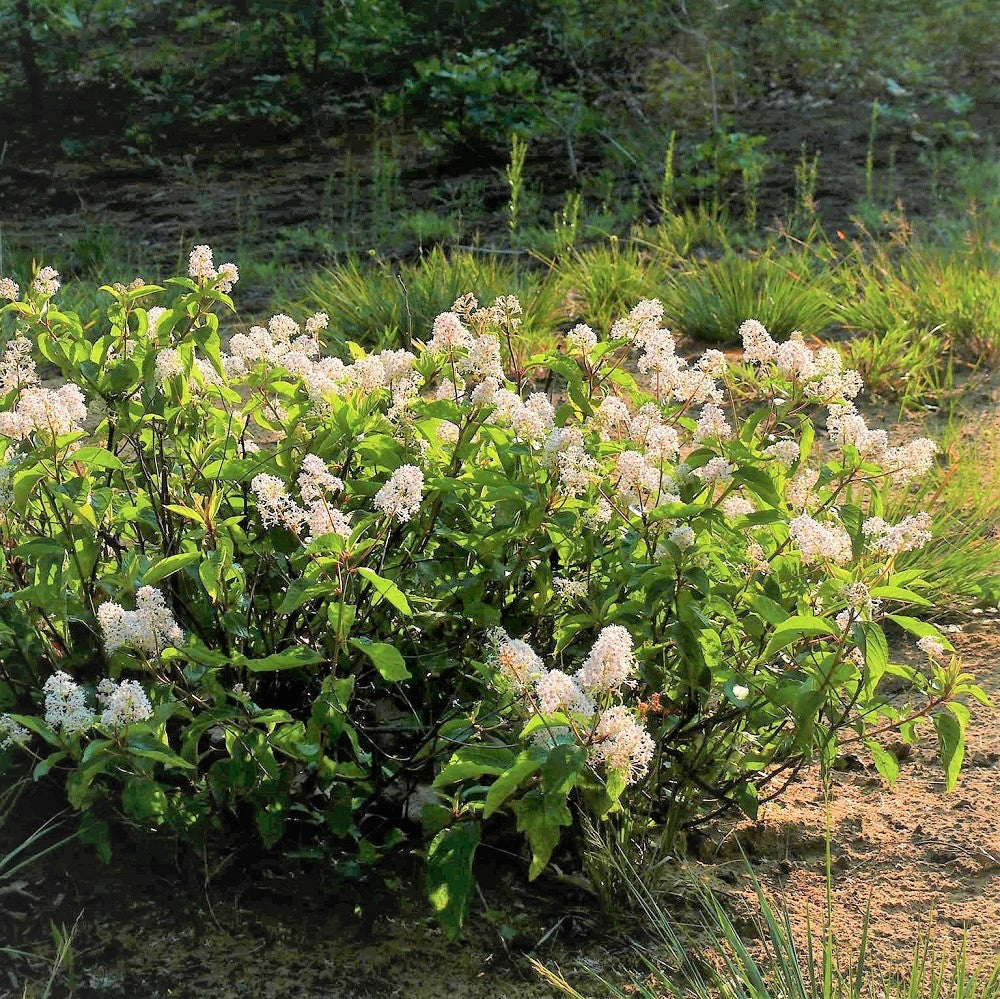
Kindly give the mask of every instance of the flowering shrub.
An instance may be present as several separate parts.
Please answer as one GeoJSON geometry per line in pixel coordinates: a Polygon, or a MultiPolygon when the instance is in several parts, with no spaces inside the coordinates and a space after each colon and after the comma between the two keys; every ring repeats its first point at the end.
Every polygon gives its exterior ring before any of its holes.
{"type": "Polygon", "coordinates": [[[353,342],[329,352],[326,316],[278,317],[220,337],[238,272],[196,247],[186,278],[103,288],[110,305],[88,321],[58,308],[58,274],[42,270],[26,291],[3,279],[9,337],[0,362],[2,554],[0,758],[14,771],[27,753],[36,779],[62,779],[85,838],[109,854],[108,822],[116,818],[203,839],[252,819],[264,843],[312,852],[329,843],[353,862],[371,863],[401,840],[422,802],[431,900],[447,927],[457,929],[467,905],[481,822],[506,812],[528,839],[533,877],[544,868],[580,808],[599,818],[621,808],[670,835],[734,806],[751,815],[807,760],[862,742],[890,781],[897,765],[877,736],[894,729],[909,741],[926,718],[936,727],[950,786],[958,775],[967,710],[956,695],[980,695],[936,628],[903,612],[924,606],[918,568],[896,571],[895,559],[927,541],[927,514],[883,520],[886,490],[925,474],[935,459],[929,440],[895,446],[853,407],[861,382],[828,347],[813,351],[798,337],[777,345],[758,322],[742,324],[743,366],[712,349],[691,364],[678,354],[657,302],[642,302],[603,338],[583,325],[567,332],[561,350],[536,355],[520,332],[520,303],[508,298],[482,309],[470,295],[438,318],[423,345],[371,354],[353,342]],[[883,619],[919,638],[922,666],[891,663],[883,619]],[[905,681],[908,699],[882,694],[886,676],[905,681]],[[826,411],[822,445],[811,414],[826,411]],[[437,800],[414,790],[433,781],[437,800]],[[61,372],[51,385],[40,362],[61,372]],[[760,408],[735,407],[752,393],[760,408]]]}

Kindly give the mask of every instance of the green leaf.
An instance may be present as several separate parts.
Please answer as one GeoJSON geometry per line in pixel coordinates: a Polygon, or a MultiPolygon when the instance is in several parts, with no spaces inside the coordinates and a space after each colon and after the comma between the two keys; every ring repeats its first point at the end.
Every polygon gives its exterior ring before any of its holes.
{"type": "Polygon", "coordinates": [[[836,633],[832,626],[824,619],[808,615],[796,615],[779,624],[772,634],[763,656],[765,660],[771,658],[775,653],[802,638],[820,635],[835,635],[836,633]]]}
{"type": "Polygon", "coordinates": [[[742,783],[733,791],[733,796],[736,803],[743,813],[756,822],[759,811],[759,797],[756,787],[750,783],[742,783]]]}
{"type": "Polygon", "coordinates": [[[540,770],[548,755],[544,748],[535,746],[521,753],[510,768],[500,775],[491,787],[485,801],[483,819],[488,819],[497,809],[501,807],[515,790],[528,778],[540,770]]]}
{"type": "Polygon", "coordinates": [[[534,880],[544,869],[560,839],[560,828],[572,825],[572,817],[565,798],[536,789],[529,792],[515,803],[514,810],[517,816],[517,830],[526,834],[532,853],[532,858],[529,870],[529,880],[534,880]]]}
{"type": "Polygon", "coordinates": [[[152,586],[198,560],[201,556],[200,551],[181,553],[163,558],[146,570],[143,576],[143,584],[152,586]]]}
{"type": "Polygon", "coordinates": [[[466,746],[456,752],[431,785],[436,788],[466,780],[479,778],[485,775],[501,775],[514,763],[515,755],[511,749],[503,746],[466,746]]]}
{"type": "Polygon", "coordinates": [[[378,595],[378,599],[372,601],[373,605],[377,604],[381,599],[385,599],[403,614],[408,616],[413,613],[405,595],[394,582],[379,575],[367,567],[360,567],[357,571],[362,577],[370,582],[378,595]]]}
{"type": "Polygon", "coordinates": [[[297,646],[284,652],[278,653],[259,659],[247,659],[242,663],[250,672],[273,672],[282,670],[309,667],[326,661],[325,656],[311,649],[301,646],[297,646]]]}
{"type": "Polygon", "coordinates": [[[125,748],[130,754],[162,763],[167,766],[180,769],[195,769],[194,765],[173,752],[170,747],[157,741],[151,734],[137,733],[129,738],[125,748]]]}
{"type": "Polygon", "coordinates": [[[942,636],[937,628],[928,623],[906,615],[887,614],[886,618],[894,622],[903,629],[919,638],[930,636],[942,642],[946,648],[951,648],[950,643],[942,636]]]}
{"type": "Polygon", "coordinates": [[[558,744],[551,749],[542,769],[542,776],[546,794],[566,797],[575,785],[577,779],[584,769],[588,754],[585,748],[575,744],[558,744]]]}
{"type": "Polygon", "coordinates": [[[69,755],[64,751],[59,751],[49,755],[43,760],[39,761],[34,768],[32,774],[34,780],[36,781],[47,775],[52,769],[55,766],[69,755]]]}
{"type": "Polygon", "coordinates": [[[950,792],[956,785],[964,757],[965,747],[964,725],[953,713],[942,711],[933,715],[932,720],[937,733],[941,759],[945,769],[946,791],[950,792]]]}
{"type": "Polygon", "coordinates": [[[367,639],[352,639],[351,644],[362,652],[371,660],[382,677],[389,682],[398,682],[412,678],[406,666],[403,657],[397,649],[390,644],[379,642],[372,642],[367,639]]]}
{"type": "Polygon", "coordinates": [[[122,461],[103,447],[95,446],[84,446],[72,453],[71,460],[75,463],[79,463],[91,469],[108,469],[119,470],[124,468],[122,461]]]}
{"type": "Polygon", "coordinates": [[[865,743],[877,771],[888,783],[890,787],[894,786],[899,774],[899,764],[895,755],[873,740],[866,740],[865,743]]]}
{"type": "Polygon", "coordinates": [[[910,603],[922,607],[933,607],[933,602],[907,588],[895,585],[883,585],[872,588],[871,597],[886,600],[893,600],[910,603]]]}
{"type": "Polygon", "coordinates": [[[427,884],[430,903],[446,935],[453,939],[457,938],[468,913],[475,885],[472,868],[475,851],[480,841],[480,827],[478,823],[461,822],[442,830],[432,840],[427,857],[427,884]]]}
{"type": "Polygon", "coordinates": [[[81,815],[80,824],[77,834],[80,841],[93,846],[101,860],[106,864],[110,862],[111,854],[110,827],[106,820],[98,819],[92,811],[86,810],[81,815]]]}
{"type": "Polygon", "coordinates": [[[874,688],[884,673],[889,661],[889,651],[888,644],[883,631],[878,625],[872,622],[861,622],[860,627],[866,668],[868,672],[868,683],[874,688]]]}

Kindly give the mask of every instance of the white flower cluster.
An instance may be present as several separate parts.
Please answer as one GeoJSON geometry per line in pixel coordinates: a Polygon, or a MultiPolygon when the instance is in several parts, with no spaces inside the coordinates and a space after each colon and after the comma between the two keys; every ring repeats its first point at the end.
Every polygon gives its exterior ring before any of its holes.
{"type": "Polygon", "coordinates": [[[930,635],[925,635],[918,640],[916,644],[919,649],[927,655],[929,659],[936,660],[944,657],[948,652],[942,642],[930,635]]]}
{"type": "Polygon", "coordinates": [[[822,401],[843,401],[855,398],[864,386],[858,371],[843,369],[841,357],[835,349],[824,347],[815,352],[806,345],[801,333],[793,332],[787,341],[779,345],[773,340],[765,327],[756,320],[746,320],[739,329],[744,349],[743,355],[745,363],[763,366],[773,363],[778,371],[796,383],[803,385],[806,394],[822,401]]]}
{"type": "Polygon", "coordinates": [[[588,593],[588,587],[586,581],[567,578],[565,577],[555,577],[553,580],[553,587],[560,598],[568,602],[579,600],[585,598],[588,593]]]}
{"type": "MultiPolygon", "coordinates": [[[[647,772],[655,748],[652,738],[631,710],[620,704],[598,708],[598,699],[605,703],[629,684],[636,667],[632,637],[624,627],[612,625],[602,629],[587,658],[574,676],[557,669],[546,670],[541,659],[526,642],[509,638],[502,630],[492,636],[494,649],[487,661],[516,692],[522,695],[528,705],[542,715],[565,714],[576,720],[575,735],[587,746],[591,762],[619,775],[628,783],[638,780],[647,772]]],[[[571,731],[566,726],[560,725],[539,734],[542,739],[571,731]]]]}
{"type": "Polygon", "coordinates": [[[20,294],[20,288],[18,284],[9,277],[0,277],[0,301],[6,301],[15,302],[19,300],[20,294]]]}
{"type": "Polygon", "coordinates": [[[122,647],[157,656],[165,648],[179,645],[183,640],[183,633],[175,620],[162,592],[151,586],[142,586],[136,592],[136,610],[127,610],[116,602],[108,601],[100,605],[97,613],[104,639],[105,650],[109,656],[122,647]]]}
{"type": "Polygon", "coordinates": [[[31,733],[8,714],[1,714],[0,719],[0,750],[4,750],[16,745],[24,745],[30,738],[31,733]]]}
{"type": "Polygon", "coordinates": [[[307,543],[325,535],[334,534],[347,539],[351,532],[350,518],[334,502],[334,496],[344,491],[344,482],[335,476],[318,456],[310,454],[304,457],[297,480],[300,496],[305,506],[300,506],[290,494],[283,480],[273,475],[259,472],[250,483],[264,528],[282,526],[297,535],[302,534],[304,527],[309,529],[303,539],[307,543]]]}
{"type": "Polygon", "coordinates": [[[32,288],[34,292],[42,296],[48,297],[54,295],[60,288],[59,274],[55,269],[49,266],[45,266],[39,270],[32,283],[32,288]]]}
{"type": "Polygon", "coordinates": [[[862,415],[858,413],[853,404],[831,406],[827,422],[827,429],[832,443],[840,447],[854,447],[862,458],[880,465],[896,484],[904,485],[927,473],[933,465],[938,446],[928,438],[917,438],[900,447],[890,447],[887,431],[880,429],[870,429],[862,415]]]}
{"type": "Polygon", "coordinates": [[[544,666],[540,658],[528,644],[518,639],[511,639],[503,630],[498,630],[490,636],[491,653],[488,658],[488,664],[497,671],[515,691],[523,691],[544,674],[544,666]]]}
{"type": "Polygon", "coordinates": [[[853,555],[852,541],[846,529],[838,523],[821,523],[807,514],[802,514],[790,520],[789,531],[791,538],[800,551],[803,562],[808,565],[829,561],[836,565],[848,564],[853,555]]]}
{"type": "Polygon", "coordinates": [[[100,724],[108,730],[117,731],[132,723],[148,719],[152,714],[152,706],[139,681],[128,679],[117,682],[110,679],[104,679],[98,684],[97,691],[98,706],[102,709],[100,724]]]}
{"type": "Polygon", "coordinates": [[[896,525],[891,525],[881,518],[877,517],[870,518],[863,523],[862,531],[869,540],[875,550],[889,556],[893,556],[918,549],[928,543],[931,538],[931,519],[928,513],[922,512],[908,517],[896,525]]]}
{"type": "Polygon", "coordinates": [[[623,626],[609,625],[602,629],[589,654],[577,674],[577,678],[584,689],[600,694],[616,692],[628,683],[636,667],[632,636],[623,626]]]}
{"type": "Polygon", "coordinates": [[[0,413],[0,435],[16,440],[25,440],[35,433],[50,439],[83,431],[82,423],[87,415],[87,407],[79,386],[68,382],[57,389],[53,389],[32,385],[22,391],[13,409],[0,413]]]}
{"type": "Polygon", "coordinates": [[[423,491],[424,479],[422,471],[414,465],[403,465],[394,472],[390,478],[377,492],[374,499],[374,505],[391,519],[401,523],[408,521],[419,511],[423,491]]]}
{"type": "Polygon", "coordinates": [[[38,383],[38,377],[33,355],[33,347],[30,341],[22,335],[18,334],[8,341],[0,358],[0,396],[5,396],[12,392],[23,390],[38,383]]]}
{"type": "Polygon", "coordinates": [[[647,773],[655,751],[655,744],[648,732],[628,708],[620,704],[604,710],[598,719],[590,752],[592,762],[603,765],[609,771],[619,773],[628,784],[640,779],[647,773]]]}
{"type": "Polygon", "coordinates": [[[210,246],[201,243],[193,249],[189,256],[188,274],[192,279],[212,284],[221,292],[228,294],[239,279],[238,267],[232,263],[223,263],[216,269],[214,265],[213,252],[210,246]]]}
{"type": "Polygon", "coordinates": [[[72,735],[86,730],[92,726],[94,719],[94,714],[87,705],[84,690],[65,671],[58,671],[47,679],[43,687],[45,698],[45,721],[52,729],[61,731],[63,735],[72,735]]]}

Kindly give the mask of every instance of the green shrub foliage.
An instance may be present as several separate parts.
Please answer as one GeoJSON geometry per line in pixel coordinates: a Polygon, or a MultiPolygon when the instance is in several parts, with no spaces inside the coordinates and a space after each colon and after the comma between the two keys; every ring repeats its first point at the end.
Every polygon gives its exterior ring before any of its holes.
{"type": "Polygon", "coordinates": [[[8,775],[60,782],[81,818],[81,835],[107,854],[113,820],[203,840],[236,836],[252,822],[265,846],[332,854],[348,865],[372,863],[414,831],[418,807],[427,839],[430,899],[447,927],[457,930],[470,897],[474,854],[486,823],[512,821],[525,838],[532,878],[542,871],[584,810],[596,819],[621,810],[676,835],[731,806],[750,814],[806,760],[864,746],[890,781],[897,763],[877,737],[893,729],[911,741],[921,720],[936,727],[949,784],[957,777],[967,710],[955,695],[977,691],[936,628],[923,622],[919,560],[898,572],[895,559],[929,539],[926,512],[886,523],[883,502],[889,485],[922,476],[936,460],[929,440],[895,446],[853,407],[861,381],[830,348],[813,349],[796,336],[778,345],[759,322],[745,321],[740,365],[717,351],[681,358],[656,301],[642,301],[602,336],[579,325],[542,349],[524,331],[519,301],[461,299],[408,349],[369,354],[352,341],[334,352],[325,314],[243,328],[231,317],[237,271],[202,246],[192,251],[188,277],[102,288],[108,305],[90,318],[59,310],[58,274],[46,267],[23,289],[0,281],[7,341],[0,361],[1,641],[1,759],[8,775]],[[891,662],[884,620],[919,639],[919,667],[891,662]],[[825,413],[821,436],[811,415],[825,413]]]}

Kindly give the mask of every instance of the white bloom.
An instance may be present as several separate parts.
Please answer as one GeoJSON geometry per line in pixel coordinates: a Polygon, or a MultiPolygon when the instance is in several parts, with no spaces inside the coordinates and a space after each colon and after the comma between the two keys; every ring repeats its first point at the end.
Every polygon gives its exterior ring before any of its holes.
{"type": "Polygon", "coordinates": [[[439,315],[434,321],[431,340],[426,344],[426,351],[431,354],[444,353],[453,356],[459,351],[469,350],[473,343],[472,335],[462,322],[458,315],[453,312],[447,312],[439,315]]]}
{"type": "Polygon", "coordinates": [[[719,406],[713,403],[708,403],[703,409],[694,432],[693,440],[697,443],[709,440],[725,441],[732,437],[732,429],[719,406]]]}
{"type": "Polygon", "coordinates": [[[695,531],[688,525],[679,525],[669,532],[667,539],[683,552],[695,545],[695,531]]]}
{"type": "Polygon", "coordinates": [[[768,333],[767,329],[759,322],[749,318],[739,327],[739,334],[743,343],[743,355],[745,363],[756,363],[763,364],[771,361],[776,357],[778,346],[768,333]]]}
{"type": "Polygon", "coordinates": [[[502,633],[498,638],[495,650],[488,661],[512,687],[519,691],[526,689],[529,684],[544,674],[544,666],[541,659],[527,643],[518,639],[512,639],[502,633]]]}
{"type": "Polygon", "coordinates": [[[727,483],[732,480],[735,469],[724,457],[714,457],[704,465],[694,470],[694,474],[698,477],[707,485],[715,483],[727,483]]]}
{"type": "Polygon", "coordinates": [[[100,720],[101,725],[110,730],[119,730],[131,723],[148,719],[152,714],[152,706],[145,692],[137,680],[125,679],[116,684],[111,680],[103,681],[98,688],[99,694],[98,699],[103,709],[100,720]]]}
{"type": "Polygon", "coordinates": [[[733,695],[737,700],[746,701],[750,694],[749,688],[743,685],[733,684],[732,691],[733,695]]]}
{"type": "Polygon", "coordinates": [[[136,609],[129,611],[116,602],[108,601],[99,606],[97,613],[103,635],[106,652],[110,655],[120,648],[130,648],[155,656],[165,648],[179,645],[183,640],[183,634],[161,592],[150,586],[143,586],[136,591],[136,609]]]}
{"type": "Polygon", "coordinates": [[[564,577],[555,577],[553,580],[553,586],[560,598],[567,601],[573,601],[587,597],[588,589],[587,583],[583,580],[576,580],[564,577]]]}
{"type": "Polygon", "coordinates": [[[391,518],[401,522],[409,521],[419,510],[422,497],[424,478],[420,469],[412,465],[404,465],[395,471],[391,477],[377,492],[374,501],[375,507],[391,518]]]}
{"type": "Polygon", "coordinates": [[[457,373],[473,384],[486,380],[495,380],[502,382],[505,378],[501,357],[501,344],[497,337],[490,335],[476,337],[468,348],[467,355],[459,361],[456,367],[457,373]]]}
{"type": "Polygon", "coordinates": [[[93,713],[87,706],[84,690],[64,671],[58,671],[47,679],[42,689],[45,694],[45,721],[51,728],[61,730],[64,735],[71,735],[85,730],[93,724],[93,713]]]}
{"type": "Polygon", "coordinates": [[[594,732],[594,739],[590,752],[591,762],[597,765],[603,764],[608,771],[620,773],[630,784],[647,774],[655,749],[655,744],[647,731],[626,707],[618,705],[608,709],[601,714],[594,732]]]}
{"type": "Polygon", "coordinates": [[[732,519],[752,514],[755,510],[753,503],[741,496],[737,495],[732,495],[723,500],[720,507],[725,516],[732,519]]]}
{"type": "Polygon", "coordinates": [[[14,745],[24,745],[30,738],[30,731],[15,721],[10,715],[4,714],[0,716],[0,750],[5,750],[14,745]]]}
{"type": "Polygon", "coordinates": [[[0,279],[0,301],[9,301],[14,302],[19,300],[20,292],[19,285],[10,278],[4,277],[0,279]]]}
{"type": "Polygon", "coordinates": [[[565,339],[567,344],[580,354],[586,357],[593,351],[597,344],[597,335],[591,327],[585,324],[579,324],[566,333],[565,339]]]}
{"type": "Polygon", "coordinates": [[[309,504],[321,498],[331,496],[344,490],[344,483],[340,478],[332,474],[326,464],[317,455],[307,454],[303,459],[297,482],[303,502],[309,504]]]}
{"type": "Polygon", "coordinates": [[[37,384],[38,377],[34,360],[32,344],[25,336],[18,334],[8,341],[0,358],[0,396],[5,396],[11,393],[37,384]]]}
{"type": "Polygon", "coordinates": [[[589,715],[594,713],[594,704],[591,698],[581,689],[576,680],[559,670],[550,670],[535,681],[535,692],[540,712],[544,714],[550,714],[561,711],[589,715]]]}
{"type": "Polygon", "coordinates": [[[891,525],[881,518],[877,517],[870,518],[863,523],[862,530],[865,536],[871,540],[874,549],[889,556],[893,556],[920,548],[931,539],[931,519],[928,513],[922,512],[915,515],[908,516],[898,524],[891,525]]]}
{"type": "Polygon", "coordinates": [[[318,312],[306,319],[305,325],[305,329],[308,334],[315,336],[322,330],[327,329],[329,324],[329,318],[327,314],[323,312],[318,312]]]}
{"type": "Polygon", "coordinates": [[[192,279],[215,280],[218,274],[214,267],[212,248],[204,243],[194,247],[189,256],[188,274],[192,279]]]}
{"type": "Polygon", "coordinates": [[[79,387],[71,383],[67,383],[56,389],[33,386],[23,391],[14,409],[0,414],[0,434],[15,440],[23,440],[36,432],[48,438],[52,438],[82,431],[81,423],[87,416],[87,407],[79,387]]]}
{"type": "Polygon", "coordinates": [[[851,538],[845,529],[839,524],[823,524],[803,513],[789,522],[789,532],[792,539],[799,549],[804,563],[813,564],[826,560],[841,565],[849,562],[853,554],[851,538]]]}
{"type": "Polygon", "coordinates": [[[251,483],[251,490],[254,495],[262,522],[265,528],[282,525],[294,533],[298,533],[306,518],[306,514],[291,497],[283,481],[278,477],[264,473],[260,473],[254,477],[251,483]]]}
{"type": "Polygon", "coordinates": [[[33,282],[32,287],[35,292],[44,296],[50,296],[55,294],[60,288],[59,274],[54,268],[47,266],[40,269],[33,282]]]}
{"type": "Polygon", "coordinates": [[[929,658],[934,659],[943,658],[946,654],[946,650],[944,645],[937,639],[930,635],[927,635],[920,638],[917,643],[917,647],[926,654],[929,658]]]}
{"type": "Polygon", "coordinates": [[[788,439],[778,440],[763,451],[763,456],[777,461],[783,465],[790,466],[796,462],[800,456],[800,445],[796,441],[788,439]]]}
{"type": "Polygon", "coordinates": [[[229,294],[234,286],[239,280],[239,273],[237,265],[230,262],[221,264],[218,270],[217,280],[218,279],[217,289],[224,294],[229,294]]]}
{"type": "Polygon", "coordinates": [[[577,680],[585,690],[599,692],[615,691],[627,683],[636,666],[632,637],[624,627],[617,625],[609,625],[602,629],[589,654],[577,674],[577,680]]]}

